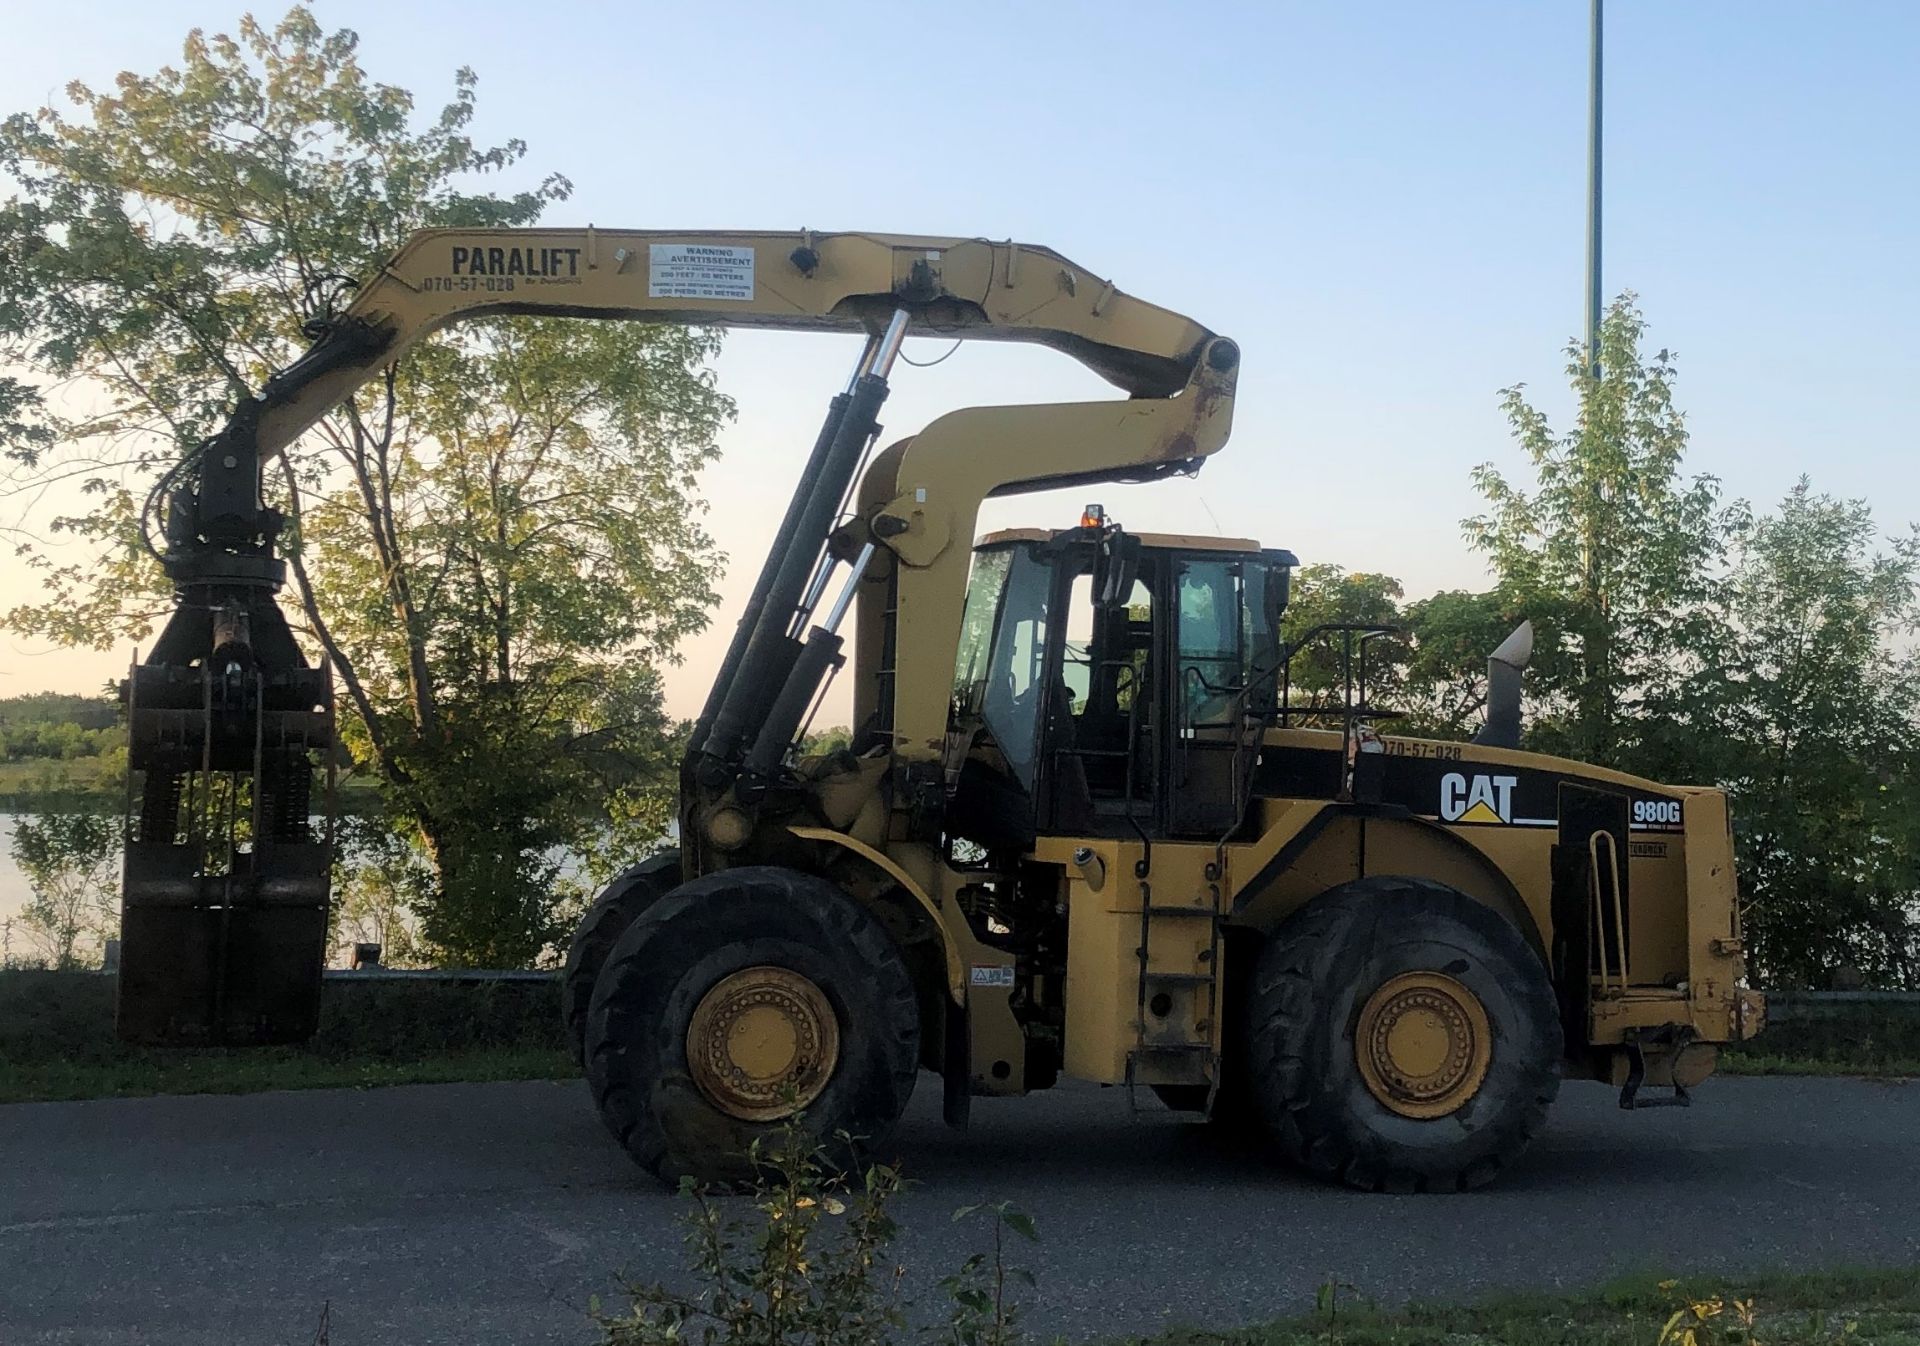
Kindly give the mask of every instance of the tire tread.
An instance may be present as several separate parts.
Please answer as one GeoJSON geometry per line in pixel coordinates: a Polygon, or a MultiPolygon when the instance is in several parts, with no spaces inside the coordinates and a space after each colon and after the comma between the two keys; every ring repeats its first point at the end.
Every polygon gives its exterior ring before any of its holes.
{"type": "Polygon", "coordinates": [[[1361,1138],[1315,1123],[1316,1080],[1312,1078],[1309,1043],[1319,1008],[1315,976],[1348,941],[1364,937],[1389,904],[1411,903],[1419,910],[1467,927],[1514,957],[1516,946],[1540,972],[1518,991],[1532,1016],[1544,1016],[1558,1033],[1557,1005],[1536,953],[1505,919],[1443,883],[1412,877],[1379,877],[1345,885],[1312,901],[1276,932],[1263,952],[1243,1008],[1242,1034],[1260,1113],[1277,1148],[1285,1158],[1313,1173],[1370,1191],[1470,1190],[1492,1180],[1540,1132],[1559,1086],[1557,1060],[1543,1082],[1503,1113],[1504,1132],[1496,1149],[1448,1172],[1433,1173],[1394,1159],[1388,1146],[1363,1146],[1361,1138]]]}
{"type": "MultiPolygon", "coordinates": [[[[860,1150],[883,1145],[917,1080],[919,1057],[919,1004],[909,972],[890,934],[870,912],[822,879],[798,871],[758,866],[722,871],[682,885],[647,907],[622,935],[601,972],[587,1019],[587,1075],[603,1120],[635,1161],[667,1182],[684,1172],[709,1168],[712,1156],[676,1154],[670,1137],[649,1117],[629,1072],[613,1068],[613,1062],[635,1030],[630,1009],[657,970],[651,966],[657,939],[667,932],[698,932],[734,894],[747,894],[743,901],[799,913],[817,929],[820,948],[840,950],[879,987],[890,1083],[877,1116],[861,1119],[869,1131],[858,1138],[860,1150]]],[[[843,1053],[848,1051],[850,1034],[872,1030],[872,1025],[842,1025],[843,1053]]],[[[858,1158],[827,1137],[820,1138],[839,1160],[858,1158]]]]}

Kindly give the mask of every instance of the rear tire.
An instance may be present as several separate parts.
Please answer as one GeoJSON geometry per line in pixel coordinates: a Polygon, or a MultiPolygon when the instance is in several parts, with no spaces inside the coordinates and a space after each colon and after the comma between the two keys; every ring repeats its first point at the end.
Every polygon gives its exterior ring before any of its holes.
{"type": "Polygon", "coordinates": [[[799,1110],[830,1166],[849,1173],[886,1140],[911,1095],[918,1068],[920,1025],[914,986],[897,946],[875,917],[838,888],[820,878],[776,867],[743,867],[711,874],[681,886],[651,906],[621,936],[602,970],[588,1013],[588,1079],[604,1121],[636,1162],[669,1183],[688,1177],[704,1182],[741,1183],[754,1177],[750,1148],[788,1119],[725,1097],[727,1065],[689,1064],[689,1037],[717,1018],[713,1007],[743,975],[787,977],[832,1012],[824,1037],[838,1037],[831,1063],[808,1086],[814,1094],[799,1110]]]}
{"type": "Polygon", "coordinates": [[[1316,1174],[1368,1190],[1415,1191],[1467,1190],[1485,1184],[1520,1153],[1540,1129],[1558,1088],[1562,1036],[1555,997],[1543,962],[1515,926],[1488,907],[1443,884],[1416,878],[1380,877],[1344,885],[1307,904],[1264,946],[1241,1009],[1244,1076],[1255,1115],[1284,1156],[1316,1174]],[[1391,1041],[1414,1066],[1395,1086],[1383,1081],[1396,1067],[1391,1041]],[[1362,1023],[1370,1025],[1365,1044],[1355,1042],[1362,1023]]]}
{"type": "Polygon", "coordinates": [[[632,866],[615,876],[587,909],[570,943],[561,981],[562,1014],[567,1040],[576,1063],[584,1064],[587,1014],[598,974],[621,935],[643,911],[681,882],[680,851],[668,849],[632,866]]]}

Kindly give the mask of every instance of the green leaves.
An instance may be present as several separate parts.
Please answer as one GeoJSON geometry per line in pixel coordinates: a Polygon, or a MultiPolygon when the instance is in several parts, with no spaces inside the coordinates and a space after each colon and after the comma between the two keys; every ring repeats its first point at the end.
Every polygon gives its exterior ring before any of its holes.
{"type": "MultiPolygon", "coordinates": [[[[1920,544],[1913,533],[1883,540],[1866,504],[1817,495],[1803,479],[1771,513],[1722,502],[1715,481],[1685,474],[1686,423],[1674,400],[1675,362],[1667,350],[1643,357],[1644,321],[1628,295],[1610,309],[1603,333],[1606,369],[1594,380],[1579,349],[1570,349],[1568,374],[1580,408],[1572,428],[1558,432],[1517,386],[1502,399],[1528,478],[1515,480],[1488,464],[1472,472],[1487,509],[1464,524],[1469,542],[1487,556],[1495,585],[1485,593],[1447,592],[1406,604],[1398,580],[1315,565],[1300,570],[1285,627],[1291,641],[1323,621],[1401,625],[1409,638],[1370,647],[1368,701],[1408,711],[1395,730],[1443,738],[1468,738],[1484,718],[1486,657],[1523,618],[1535,624],[1535,654],[1527,675],[1527,746],[1669,782],[1719,784],[1731,792],[1753,978],[1763,985],[1920,985],[1920,612],[1920,544]]],[[[1337,706],[1343,694],[1338,647],[1324,644],[1299,651],[1292,662],[1294,705],[1337,706]]]]}
{"type": "Polygon", "coordinates": [[[797,1118],[753,1142],[755,1176],[749,1201],[721,1204],[689,1181],[680,1190],[689,1203],[685,1241],[692,1275],[676,1285],[625,1285],[629,1311],[616,1317],[593,1310],[610,1346],[661,1346],[693,1339],[714,1346],[756,1346],[783,1342],[795,1346],[887,1346],[906,1337],[906,1315],[900,1292],[904,1270],[890,1260],[890,1247],[898,1231],[889,1209],[904,1185],[898,1170],[880,1164],[867,1168],[858,1187],[842,1188],[828,1157],[797,1118]]]}
{"type": "Polygon", "coordinates": [[[986,1213],[997,1226],[1004,1226],[1028,1241],[1037,1242],[1039,1238],[1037,1226],[1032,1217],[1012,1206],[1010,1202],[1003,1201],[998,1203],[963,1205],[953,1212],[950,1222],[958,1224],[986,1213]]]}
{"type": "MultiPolygon", "coordinates": [[[[461,132],[472,113],[471,79],[458,82],[454,100],[420,132],[409,129],[413,95],[367,78],[351,32],[324,33],[307,10],[296,7],[271,31],[243,18],[236,38],[189,34],[179,62],[150,75],[122,74],[110,93],[69,85],[70,113],[52,108],[11,116],[0,128],[0,169],[19,189],[0,211],[0,351],[44,380],[73,380],[86,395],[47,405],[34,385],[11,379],[0,388],[0,438],[18,470],[7,483],[25,499],[51,485],[140,494],[153,473],[218,427],[235,402],[299,354],[308,289],[330,274],[365,275],[413,228],[445,222],[528,223],[568,189],[561,178],[504,199],[471,190],[470,178],[516,164],[524,147],[476,148],[461,132]]],[[[37,634],[96,645],[144,634],[167,595],[154,567],[82,564],[66,568],[54,594],[9,613],[6,624],[37,634]],[[59,616],[77,603],[90,612],[83,624],[59,616]]],[[[113,543],[131,542],[131,530],[115,519],[113,543]]],[[[92,515],[79,530],[107,542],[92,515]]]]}
{"type": "MultiPolygon", "coordinates": [[[[443,331],[317,426],[274,470],[268,491],[293,519],[285,540],[309,643],[332,660],[346,696],[345,737],[382,783],[390,819],[434,880],[415,903],[431,957],[512,966],[538,958],[559,931],[565,899],[655,840],[670,820],[673,740],[655,667],[706,622],[720,563],[695,487],[731,407],[708,368],[718,339],[699,330],[517,318],[443,331]],[[560,874],[553,859],[561,847],[585,859],[584,872],[560,874]]],[[[179,61],[152,74],[123,74],[110,92],[71,85],[66,109],[16,115],[0,127],[0,169],[18,188],[0,211],[0,353],[32,376],[0,382],[0,447],[16,499],[52,499],[25,540],[45,593],[4,616],[11,630],[95,647],[144,636],[171,606],[170,590],[140,539],[138,505],[155,475],[222,424],[234,403],[300,354],[308,308],[345,278],[368,275],[416,228],[528,225],[572,189],[557,173],[522,191],[490,191],[489,177],[526,166],[524,142],[477,143],[470,134],[478,80],[462,68],[437,113],[363,67],[358,38],[297,6],[273,27],[244,17],[230,35],[188,34],[179,61]],[[39,390],[56,379],[85,391],[53,407],[39,390]],[[58,555],[47,547],[55,531],[86,544],[58,555]]],[[[368,911],[388,912],[395,886],[377,875],[368,911]]]]}
{"type": "MultiPolygon", "coordinates": [[[[1711,478],[1683,476],[1687,428],[1675,404],[1672,354],[1641,355],[1644,323],[1629,294],[1610,309],[1603,332],[1604,374],[1592,379],[1580,350],[1569,350],[1569,376],[1580,405],[1575,427],[1557,434],[1517,387],[1503,395],[1514,437],[1533,472],[1532,485],[1516,486],[1489,465],[1474,473],[1489,510],[1466,523],[1467,538],[1488,556],[1505,606],[1533,618],[1540,638],[1528,677],[1530,746],[1668,781],[1720,784],[1731,792],[1754,976],[1765,985],[1824,984],[1840,970],[1887,985],[1920,985],[1920,863],[1919,674],[1914,657],[1916,547],[1911,535],[1881,545],[1867,505],[1815,495],[1804,478],[1772,514],[1756,515],[1743,501],[1725,507],[1711,478]]],[[[1433,607],[1422,615],[1422,648],[1432,643],[1433,607]]]]}
{"type": "Polygon", "coordinates": [[[1038,1242],[1039,1238],[1037,1227],[1031,1216],[1019,1211],[1010,1208],[1002,1210],[1001,1217],[1006,1226],[1025,1239],[1031,1242],[1038,1242]]]}
{"type": "Polygon", "coordinates": [[[1699,618],[1713,601],[1728,519],[1712,478],[1682,476],[1688,430],[1673,401],[1674,362],[1668,351],[1642,357],[1645,321],[1628,293],[1611,305],[1602,326],[1603,372],[1594,379],[1582,348],[1568,347],[1568,376],[1580,408],[1573,427],[1558,433],[1517,384],[1501,394],[1512,435],[1535,480],[1517,487],[1489,463],[1474,469],[1473,479],[1489,510],[1464,522],[1467,540],[1487,556],[1505,606],[1531,616],[1543,637],[1529,675],[1534,744],[1584,761],[1659,774],[1660,757],[1639,735],[1646,723],[1684,712],[1688,683],[1707,669],[1699,618]]]}
{"type": "MultiPolygon", "coordinates": [[[[1300,568],[1282,627],[1289,643],[1300,643],[1313,628],[1324,623],[1359,623],[1399,627],[1405,635],[1374,638],[1366,643],[1367,703],[1404,712],[1390,727],[1396,732],[1450,739],[1469,738],[1484,718],[1486,658],[1521,619],[1521,605],[1502,591],[1479,594],[1453,591],[1403,605],[1401,582],[1389,576],[1345,570],[1335,565],[1317,564],[1300,568]]],[[[1307,643],[1291,658],[1291,704],[1337,711],[1345,698],[1342,637],[1329,633],[1307,643]]]]}
{"type": "Polygon", "coordinates": [[[948,1299],[949,1307],[943,1338],[955,1346],[1008,1346],[1023,1339],[1020,1306],[1007,1287],[1010,1279],[1032,1288],[1038,1283],[1030,1270],[1009,1262],[1004,1237],[1008,1230],[1028,1242],[1039,1242],[1036,1222],[1008,1201],[961,1206],[953,1212],[952,1222],[957,1224],[985,1217],[993,1229],[991,1250],[970,1254],[955,1272],[939,1280],[938,1286],[948,1299]]]}
{"type": "Polygon", "coordinates": [[[1734,561],[1728,589],[1729,630],[1710,707],[1715,723],[1713,766],[1733,789],[1748,932],[1758,961],[1780,984],[1826,984],[1834,975],[1886,985],[1920,985],[1920,921],[1913,904],[1920,880],[1920,669],[1911,639],[1920,622],[1915,585],[1919,554],[1912,533],[1883,544],[1866,504],[1816,495],[1803,478],[1772,514],[1744,519],[1731,538],[1734,561]]]}
{"type": "Polygon", "coordinates": [[[117,892],[121,829],[117,816],[64,806],[49,789],[47,805],[21,812],[14,819],[10,844],[12,859],[26,880],[30,895],[21,910],[20,926],[50,967],[65,969],[96,962],[103,940],[118,929],[117,892]]]}

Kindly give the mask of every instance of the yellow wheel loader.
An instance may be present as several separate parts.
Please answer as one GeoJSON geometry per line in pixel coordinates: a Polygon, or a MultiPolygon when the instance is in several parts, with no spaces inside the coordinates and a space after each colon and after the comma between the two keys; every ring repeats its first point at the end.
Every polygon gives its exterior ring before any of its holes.
{"type": "Polygon", "coordinates": [[[1247,540],[1128,534],[1093,506],[1068,527],[974,535],[987,497],[1195,472],[1228,438],[1241,358],[1234,343],[1044,248],[982,240],[847,233],[688,233],[534,229],[421,232],[336,316],[316,320],[315,344],[162,484],[178,615],[128,684],[135,791],[126,869],[119,1031],[148,1043],[289,1042],[313,1032],[326,933],[329,834],[308,803],[333,741],[326,671],[306,665],[277,606],[279,516],[261,501],[260,465],[431,329],[483,314],[518,313],[865,334],[864,352],[822,426],[684,756],[677,851],[644,861],[613,882],[585,918],[563,971],[567,1023],[606,1125],[639,1163],[662,1177],[739,1178],[754,1140],[798,1112],[827,1143],[881,1146],[923,1071],[940,1077],[947,1120],[964,1125],[971,1098],[1027,1094],[1068,1075],[1257,1129],[1276,1154],[1361,1188],[1454,1190],[1488,1181],[1535,1135],[1563,1077],[1611,1080],[1625,1105],[1685,1101],[1724,1044],[1757,1031],[1763,1004],[1744,988],[1727,804],[1719,790],[1670,786],[1517,749],[1525,628],[1493,655],[1490,722],[1474,744],[1399,737],[1365,685],[1376,628],[1332,627],[1280,641],[1294,556],[1247,540]],[[883,448],[877,417],[907,335],[1032,341],[1067,353],[1118,386],[1122,399],[958,410],[883,448]],[[801,756],[808,720],[837,672],[852,684],[854,739],[843,751],[801,756]],[[1330,645],[1344,678],[1336,704],[1295,702],[1293,658],[1330,645]]]}

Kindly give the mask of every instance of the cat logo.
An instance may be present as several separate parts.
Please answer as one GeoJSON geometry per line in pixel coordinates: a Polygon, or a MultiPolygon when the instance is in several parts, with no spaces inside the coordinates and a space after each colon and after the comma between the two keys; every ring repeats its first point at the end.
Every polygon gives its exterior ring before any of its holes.
{"type": "Polygon", "coordinates": [[[1466,775],[1456,772],[1443,775],[1440,785],[1440,816],[1447,822],[1498,824],[1512,823],[1512,796],[1518,777],[1511,775],[1466,775]]]}

